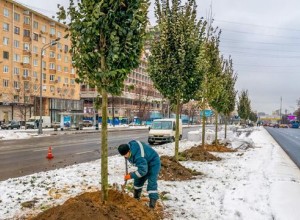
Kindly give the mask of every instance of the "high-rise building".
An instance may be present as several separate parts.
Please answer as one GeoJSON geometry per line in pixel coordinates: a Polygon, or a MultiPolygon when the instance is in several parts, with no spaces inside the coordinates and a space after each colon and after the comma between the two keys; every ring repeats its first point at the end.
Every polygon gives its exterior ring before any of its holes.
{"type": "MultiPolygon", "coordinates": [[[[155,89],[153,83],[150,78],[147,71],[148,59],[149,53],[148,50],[142,53],[141,59],[139,67],[131,71],[124,83],[124,89],[121,96],[115,96],[109,95],[108,100],[108,116],[112,124],[112,118],[115,118],[116,123],[128,123],[133,122],[138,123],[156,118],[168,117],[169,113],[169,103],[163,99],[161,94],[155,89]]],[[[94,103],[98,95],[97,91],[93,88],[91,88],[87,85],[81,85],[81,98],[84,102],[84,111],[91,117],[95,117],[95,112],[94,103]]],[[[101,109],[98,113],[99,117],[101,117],[101,109]]]]}
{"type": "Polygon", "coordinates": [[[0,0],[0,23],[1,27],[0,32],[0,120],[9,120],[13,119],[20,120],[25,120],[34,115],[40,115],[41,109],[42,115],[51,116],[52,121],[56,121],[60,117],[58,113],[63,111],[82,112],[83,108],[82,101],[80,101],[80,86],[75,81],[76,74],[71,62],[72,60],[69,51],[71,46],[69,38],[63,38],[66,34],[66,26],[44,15],[11,0],[0,0]],[[42,97],[42,110],[40,107],[40,99],[42,97]],[[42,96],[40,94],[40,89],[42,89],[42,96]]]}

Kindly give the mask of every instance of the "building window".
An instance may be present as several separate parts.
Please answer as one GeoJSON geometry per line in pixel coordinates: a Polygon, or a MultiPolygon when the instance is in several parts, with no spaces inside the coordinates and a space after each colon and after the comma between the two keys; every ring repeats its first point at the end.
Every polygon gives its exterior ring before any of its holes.
{"type": "Polygon", "coordinates": [[[59,75],[57,78],[58,82],[61,82],[61,77],[59,75]]]}
{"type": "Polygon", "coordinates": [[[36,59],[33,60],[33,65],[36,66],[38,66],[38,60],[36,59]]]}
{"type": "Polygon", "coordinates": [[[46,25],[42,25],[41,30],[41,31],[45,33],[46,31],[46,25]]]}
{"type": "Polygon", "coordinates": [[[14,95],[14,102],[19,102],[19,96],[18,95],[14,95]]]}
{"type": "Polygon", "coordinates": [[[42,37],[42,43],[45,44],[46,42],[46,38],[44,37],[42,37]]]}
{"type": "Polygon", "coordinates": [[[19,89],[19,82],[18,81],[14,81],[14,87],[15,89],[19,89]]]}
{"type": "Polygon", "coordinates": [[[30,47],[29,43],[24,43],[23,46],[23,50],[30,51],[30,47]]]}
{"type": "Polygon", "coordinates": [[[58,42],[57,43],[57,48],[60,49],[62,48],[62,44],[58,42]]]}
{"type": "Polygon", "coordinates": [[[57,59],[60,60],[61,60],[61,54],[57,54],[57,59]]]}
{"type": "Polygon", "coordinates": [[[55,35],[55,28],[50,28],[50,34],[55,35]]]}
{"type": "Polygon", "coordinates": [[[28,64],[30,61],[30,60],[29,56],[23,56],[23,62],[24,64],[28,64]]]}
{"type": "Polygon", "coordinates": [[[5,79],[3,79],[3,87],[8,87],[9,84],[9,80],[5,79]]]}
{"type": "Polygon", "coordinates": [[[70,79],[70,82],[73,86],[75,83],[75,79],[70,79]]]}
{"type": "Polygon", "coordinates": [[[24,29],[24,33],[23,36],[26,37],[30,37],[30,30],[24,29]]]}
{"type": "Polygon", "coordinates": [[[38,91],[39,87],[37,84],[34,84],[33,88],[35,92],[38,91]]]}
{"type": "Polygon", "coordinates": [[[33,38],[35,41],[39,41],[38,40],[39,35],[35,33],[33,34],[33,38]]]}
{"type": "Polygon", "coordinates": [[[50,92],[53,92],[51,93],[55,92],[55,87],[54,86],[50,86],[50,92]]]}
{"type": "Polygon", "coordinates": [[[18,35],[20,35],[20,28],[15,26],[14,29],[14,33],[18,35]]]}
{"type": "Polygon", "coordinates": [[[42,68],[46,68],[46,61],[42,61],[42,68]]]}
{"type": "Polygon", "coordinates": [[[19,54],[14,54],[13,59],[13,61],[18,62],[22,61],[21,60],[21,58],[19,54]]]}
{"type": "Polygon", "coordinates": [[[68,45],[65,45],[64,48],[64,52],[67,53],[68,51],[68,45]]]}
{"type": "Polygon", "coordinates": [[[27,69],[23,69],[23,77],[27,78],[28,76],[29,78],[29,70],[27,69]]]}
{"type": "Polygon", "coordinates": [[[65,56],[64,58],[64,62],[67,63],[68,63],[68,56],[65,56]]]}
{"type": "Polygon", "coordinates": [[[26,16],[24,16],[24,24],[25,24],[29,25],[30,23],[30,17],[26,16]]]}
{"type": "Polygon", "coordinates": [[[61,72],[61,66],[59,65],[57,65],[57,71],[61,72]]]}
{"type": "MultiPolygon", "coordinates": [[[[31,102],[30,101],[30,97],[29,96],[25,96],[24,98],[24,102],[27,103],[31,102]]],[[[28,90],[28,89],[27,88],[27,90],[28,90]]]]}
{"type": "Polygon", "coordinates": [[[46,73],[42,73],[42,79],[45,80],[46,80],[46,73]]]}
{"type": "Polygon", "coordinates": [[[20,20],[20,14],[19,14],[15,12],[14,15],[14,21],[15,21],[19,22],[20,20]]]}
{"type": "Polygon", "coordinates": [[[36,29],[38,29],[38,22],[36,21],[33,22],[33,27],[36,29]]]}
{"type": "Polygon", "coordinates": [[[64,67],[64,72],[68,72],[68,67],[64,67]]]}
{"type": "Polygon", "coordinates": [[[18,40],[14,40],[14,46],[15,48],[19,48],[19,46],[20,42],[18,40]]]}
{"type": "Polygon", "coordinates": [[[42,86],[43,91],[46,91],[47,90],[47,86],[45,85],[42,86]]]}
{"type": "Polygon", "coordinates": [[[20,69],[18,67],[14,67],[14,75],[19,75],[20,69]]]}
{"type": "Polygon", "coordinates": [[[7,23],[3,23],[3,30],[5,31],[9,31],[9,24],[7,23]]]}
{"type": "Polygon", "coordinates": [[[49,63],[49,69],[54,70],[55,70],[55,63],[49,63]]]}
{"type": "Polygon", "coordinates": [[[37,71],[33,71],[33,77],[36,78],[37,78],[38,74],[37,71]]]}
{"type": "Polygon", "coordinates": [[[3,67],[3,73],[8,73],[9,71],[9,67],[5,65],[3,67]]]}
{"type": "Polygon", "coordinates": [[[58,31],[57,33],[57,37],[61,38],[61,32],[58,31]]]}
{"type": "Polygon", "coordinates": [[[54,81],[55,79],[55,75],[50,75],[50,81],[54,81]]]}
{"type": "Polygon", "coordinates": [[[38,47],[37,46],[33,46],[33,53],[38,53],[38,47]]]}
{"type": "Polygon", "coordinates": [[[54,51],[50,51],[50,56],[49,54],[50,58],[55,58],[55,52],[54,51]]]}
{"type": "Polygon", "coordinates": [[[3,14],[5,17],[9,17],[9,11],[6,7],[5,9],[4,7],[3,14]]]}
{"type": "Polygon", "coordinates": [[[9,59],[9,52],[5,51],[3,51],[3,59],[9,59]]]}
{"type": "Polygon", "coordinates": [[[68,84],[69,80],[68,78],[65,78],[64,83],[67,84],[68,84]]]}
{"type": "Polygon", "coordinates": [[[8,45],[9,43],[9,38],[5,37],[3,37],[3,45],[8,45]]]}
{"type": "Polygon", "coordinates": [[[28,81],[24,81],[24,88],[25,90],[29,90],[30,86],[29,87],[29,82],[28,81]]]}

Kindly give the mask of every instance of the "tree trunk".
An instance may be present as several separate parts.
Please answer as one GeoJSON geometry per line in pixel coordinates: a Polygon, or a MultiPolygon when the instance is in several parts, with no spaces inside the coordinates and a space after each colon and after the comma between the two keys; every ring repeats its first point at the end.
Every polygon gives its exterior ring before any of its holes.
{"type": "Polygon", "coordinates": [[[203,110],[202,123],[202,148],[206,147],[205,146],[205,131],[206,121],[206,117],[204,112],[203,110]]]}
{"type": "Polygon", "coordinates": [[[101,180],[102,200],[104,204],[108,199],[108,151],[107,132],[107,108],[108,102],[107,93],[105,89],[102,89],[102,120],[101,139],[101,180]]]}
{"type": "Polygon", "coordinates": [[[219,112],[215,111],[215,145],[217,145],[217,142],[218,138],[217,140],[218,136],[218,113],[219,112]]]}
{"type": "Polygon", "coordinates": [[[228,118],[229,117],[225,116],[225,140],[227,137],[227,124],[228,118]]]}
{"type": "Polygon", "coordinates": [[[175,157],[176,161],[178,161],[178,157],[179,145],[179,122],[180,106],[180,100],[178,95],[177,99],[176,108],[176,125],[175,140],[175,157]]]}
{"type": "Polygon", "coordinates": [[[114,114],[114,110],[115,112],[114,107],[114,95],[112,95],[112,123],[113,127],[115,127],[114,120],[115,115],[114,114]]]}

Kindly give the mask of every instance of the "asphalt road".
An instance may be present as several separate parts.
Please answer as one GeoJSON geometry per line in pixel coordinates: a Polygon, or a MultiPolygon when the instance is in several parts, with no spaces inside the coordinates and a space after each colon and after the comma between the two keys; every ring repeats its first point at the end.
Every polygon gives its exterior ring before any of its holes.
{"type": "MultiPolygon", "coordinates": [[[[42,137],[36,137],[28,139],[6,140],[0,141],[0,181],[10,178],[22,176],[42,171],[45,171],[59,168],[75,164],[96,160],[100,158],[101,138],[101,132],[91,132],[89,133],[83,132],[69,133],[65,131],[63,135],[57,132],[57,135],[54,135],[42,137]],[[49,146],[52,146],[52,153],[54,158],[50,160],[46,158],[49,146]]],[[[126,143],[133,139],[147,142],[148,134],[148,130],[146,129],[139,130],[129,129],[121,130],[110,131],[108,137],[108,152],[109,156],[117,154],[117,146],[122,143],[126,143]]],[[[183,139],[187,139],[187,132],[191,130],[196,130],[196,127],[183,128],[183,139]]]]}
{"type": "Polygon", "coordinates": [[[299,169],[300,167],[300,129],[286,128],[279,128],[265,127],[266,129],[277,142],[295,163],[298,167],[299,169]]]}

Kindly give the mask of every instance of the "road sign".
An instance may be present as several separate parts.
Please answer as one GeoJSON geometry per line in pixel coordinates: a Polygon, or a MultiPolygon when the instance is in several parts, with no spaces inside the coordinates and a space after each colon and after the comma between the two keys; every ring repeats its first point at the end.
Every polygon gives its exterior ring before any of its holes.
{"type": "Polygon", "coordinates": [[[211,110],[205,110],[203,111],[203,110],[201,111],[200,112],[200,117],[204,116],[203,115],[203,113],[204,112],[205,117],[211,117],[213,115],[213,111],[211,110]]]}

